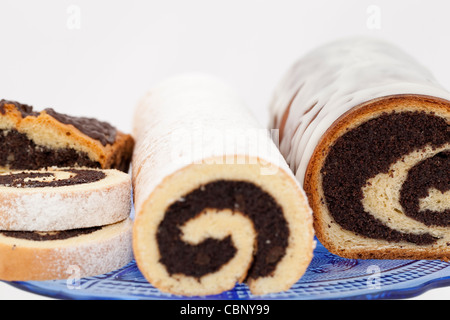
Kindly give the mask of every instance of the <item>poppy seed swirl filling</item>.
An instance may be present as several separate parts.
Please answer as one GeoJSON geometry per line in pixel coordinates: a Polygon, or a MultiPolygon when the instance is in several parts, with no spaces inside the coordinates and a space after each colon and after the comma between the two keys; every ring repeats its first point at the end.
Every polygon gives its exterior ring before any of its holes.
{"type": "Polygon", "coordinates": [[[34,170],[47,167],[54,166],[66,167],[77,166],[96,168],[100,168],[100,163],[91,160],[87,154],[70,148],[54,149],[38,145],[30,139],[26,135],[15,130],[0,130],[0,150],[4,150],[0,155],[0,165],[13,170],[34,170]]]}
{"type": "MultiPolygon", "coordinates": [[[[450,190],[450,163],[449,158],[450,128],[446,120],[434,114],[415,111],[385,113],[367,121],[339,137],[331,147],[321,170],[324,201],[330,214],[338,225],[347,230],[369,238],[386,240],[391,243],[404,241],[418,245],[430,245],[437,241],[438,237],[430,232],[409,232],[395,228],[365,209],[364,202],[366,188],[371,187],[371,179],[383,173],[389,180],[399,175],[399,170],[393,170],[393,164],[406,162],[407,157],[415,152],[425,154],[413,163],[401,183],[398,202],[401,209],[394,210],[399,214],[427,226],[450,227],[450,211],[448,207],[448,196],[444,194],[450,190]],[[444,204],[439,210],[435,208],[421,209],[420,201],[430,196],[432,189],[442,196],[444,204]]],[[[382,200],[376,199],[380,205],[382,200]]],[[[380,210],[386,210],[382,206],[380,210]]]]}
{"type": "Polygon", "coordinates": [[[183,241],[181,227],[191,219],[195,219],[203,210],[208,209],[218,210],[231,209],[234,215],[238,212],[249,218],[252,222],[257,235],[256,244],[256,252],[247,277],[254,279],[270,275],[275,269],[279,261],[283,258],[288,245],[289,229],[281,208],[271,195],[252,183],[242,181],[218,180],[202,186],[189,193],[180,200],[175,202],[166,210],[165,215],[158,228],[157,241],[161,257],[160,261],[166,268],[169,274],[182,274],[198,278],[217,271],[235,256],[238,249],[233,244],[231,236],[220,239],[208,238],[198,244],[193,245],[183,241]]]}
{"type": "Polygon", "coordinates": [[[49,232],[27,231],[11,231],[1,230],[0,233],[1,234],[8,237],[27,240],[38,241],[44,241],[63,240],[78,237],[78,236],[90,234],[102,229],[102,225],[97,227],[82,228],[76,229],[66,230],[49,232]]]}
{"type": "Polygon", "coordinates": [[[63,173],[67,173],[70,177],[63,178],[57,177],[54,172],[39,171],[35,172],[18,172],[0,175],[0,187],[31,188],[54,187],[70,186],[96,182],[106,178],[105,173],[101,171],[84,169],[59,170],[58,171],[63,173]]]}

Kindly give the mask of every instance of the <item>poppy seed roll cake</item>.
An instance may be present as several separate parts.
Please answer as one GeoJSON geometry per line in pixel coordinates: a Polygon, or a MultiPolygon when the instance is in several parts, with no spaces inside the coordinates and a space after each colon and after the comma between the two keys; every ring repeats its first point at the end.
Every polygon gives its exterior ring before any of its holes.
{"type": "Polygon", "coordinates": [[[132,222],[129,217],[131,208],[131,176],[119,170],[84,168],[52,168],[37,170],[15,171],[0,174],[0,260],[0,279],[10,281],[51,280],[88,277],[112,271],[122,267],[133,259],[132,244],[132,222]]]}
{"type": "Polygon", "coordinates": [[[33,231],[55,231],[93,227],[115,223],[129,217],[131,206],[131,176],[119,170],[109,169],[75,168],[49,168],[40,170],[17,171],[0,174],[0,230],[33,231]]]}
{"type": "Polygon", "coordinates": [[[307,193],[314,217],[314,225],[318,239],[333,253],[349,258],[416,259],[450,259],[450,94],[440,86],[429,71],[400,49],[389,43],[369,38],[354,38],[337,41],[323,46],[309,53],[293,65],[277,88],[271,106],[272,127],[280,130],[280,150],[307,193]]]}
{"type": "Polygon", "coordinates": [[[132,244],[132,222],[130,217],[116,223],[96,227],[48,232],[26,231],[0,231],[0,279],[8,281],[34,281],[68,279],[76,279],[99,275],[116,270],[124,266],[133,259],[132,244]]]}
{"type": "Polygon", "coordinates": [[[129,217],[131,208],[131,177],[127,173],[134,144],[132,137],[119,131],[108,123],[91,118],[70,116],[48,109],[38,112],[30,106],[13,101],[0,100],[0,257],[0,279],[10,281],[73,279],[98,275],[118,269],[132,260],[132,222],[129,217]]]}
{"type": "Polygon", "coordinates": [[[123,133],[110,124],[93,118],[71,116],[57,112],[50,108],[40,111],[35,111],[31,106],[14,101],[0,100],[0,157],[0,171],[21,170],[35,170],[51,166],[66,167],[87,167],[107,169],[116,169],[127,172],[131,158],[134,142],[131,135],[123,133]]]}
{"type": "Polygon", "coordinates": [[[154,88],[142,99],[135,111],[134,134],[136,145],[132,162],[132,170],[136,215],[133,232],[133,247],[137,265],[149,282],[162,291],[190,296],[195,295],[217,294],[233,288],[237,283],[245,281],[254,295],[287,290],[303,275],[311,259],[314,244],[311,212],[304,193],[266,130],[261,127],[234,91],[218,79],[204,75],[184,75],[169,79],[154,88]]]}

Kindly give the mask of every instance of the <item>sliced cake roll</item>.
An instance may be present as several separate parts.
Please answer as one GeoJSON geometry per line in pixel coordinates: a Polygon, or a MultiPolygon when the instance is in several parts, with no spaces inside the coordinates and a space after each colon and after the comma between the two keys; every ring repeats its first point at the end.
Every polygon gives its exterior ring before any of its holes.
{"type": "Polygon", "coordinates": [[[46,109],[41,112],[34,111],[31,106],[12,101],[0,100],[0,170],[6,171],[11,170],[34,170],[49,166],[70,167],[77,166],[110,169],[118,169],[127,172],[131,158],[134,141],[130,135],[122,133],[108,123],[85,117],[74,117],[59,113],[51,109],[46,109]]]}
{"type": "Polygon", "coordinates": [[[126,219],[130,215],[131,205],[131,181],[129,174],[113,169],[69,168],[50,168],[46,170],[34,170],[12,172],[0,174],[0,230],[37,231],[53,231],[86,228],[110,224],[126,219]]]}
{"type": "Polygon", "coordinates": [[[318,239],[333,253],[350,258],[411,259],[450,259],[450,94],[440,86],[429,72],[403,51],[388,43],[366,38],[356,38],[338,41],[319,48],[299,60],[290,70],[277,88],[271,107],[273,128],[279,128],[281,138],[280,149],[299,181],[303,184],[314,213],[314,225],[318,239]]]}
{"type": "Polygon", "coordinates": [[[132,260],[132,223],[129,217],[131,208],[131,180],[130,175],[114,169],[70,168],[50,168],[46,170],[18,171],[0,174],[0,279],[21,281],[36,280],[72,279],[103,274],[123,266],[132,260]]]}
{"type": "Polygon", "coordinates": [[[110,225],[72,230],[48,232],[16,231],[0,231],[0,279],[10,281],[52,280],[63,279],[73,280],[73,283],[85,277],[103,274],[123,267],[133,259],[132,246],[132,220],[128,218],[124,220],[110,225]]]}
{"type": "Polygon", "coordinates": [[[144,97],[136,109],[134,125],[136,144],[132,164],[136,216],[133,232],[133,246],[137,265],[149,282],[162,291],[185,295],[217,294],[233,288],[236,283],[245,281],[254,295],[287,290],[303,275],[311,259],[314,245],[311,212],[304,193],[266,130],[261,127],[233,90],[215,78],[202,75],[186,75],[169,79],[153,89],[144,97]]]}

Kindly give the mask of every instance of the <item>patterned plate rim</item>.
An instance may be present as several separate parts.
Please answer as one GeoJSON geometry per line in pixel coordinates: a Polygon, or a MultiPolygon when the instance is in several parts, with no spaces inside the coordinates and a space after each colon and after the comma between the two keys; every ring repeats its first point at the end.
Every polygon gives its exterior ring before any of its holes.
{"type": "MultiPolygon", "coordinates": [[[[114,295],[108,296],[104,293],[97,293],[93,292],[87,293],[82,290],[61,290],[60,286],[56,286],[52,287],[51,285],[41,286],[37,285],[38,282],[16,281],[9,282],[5,281],[4,282],[14,287],[22,290],[40,295],[58,299],[81,300],[167,300],[196,300],[200,299],[209,300],[223,300],[225,299],[202,297],[176,297],[178,296],[157,298],[153,297],[137,296],[133,297],[128,295],[127,297],[114,295]]],[[[401,286],[387,290],[381,289],[368,293],[360,293],[348,291],[338,296],[321,297],[319,296],[312,296],[309,300],[366,300],[387,299],[405,299],[418,296],[429,290],[441,287],[450,286],[450,275],[446,275],[441,277],[429,279],[426,281],[418,283],[413,286],[405,286],[404,282],[401,286]]],[[[275,297],[268,295],[266,296],[250,296],[245,299],[233,298],[227,300],[308,300],[308,298],[275,297]]],[[[134,261],[128,265],[114,272],[119,272],[134,263],[134,261]]]]}

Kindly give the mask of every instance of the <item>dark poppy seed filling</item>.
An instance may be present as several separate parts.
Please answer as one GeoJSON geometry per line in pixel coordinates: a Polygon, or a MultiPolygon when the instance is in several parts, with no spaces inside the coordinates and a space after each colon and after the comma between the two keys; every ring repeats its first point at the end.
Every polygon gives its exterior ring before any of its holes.
{"type": "Polygon", "coordinates": [[[450,209],[446,209],[442,212],[436,212],[429,210],[425,210],[421,211],[419,205],[419,200],[428,197],[430,188],[434,188],[443,193],[450,191],[450,151],[438,153],[436,156],[426,159],[414,167],[410,169],[407,179],[403,185],[400,194],[400,201],[406,215],[419,221],[428,226],[435,226],[450,227],[450,209]]]}
{"type": "Polygon", "coordinates": [[[6,114],[5,105],[13,105],[16,109],[16,110],[20,112],[22,116],[22,118],[24,118],[28,116],[33,116],[37,117],[41,113],[34,111],[32,106],[17,102],[18,101],[11,101],[4,99],[0,100],[0,113],[2,114],[6,114]]]}
{"type": "Polygon", "coordinates": [[[58,149],[53,149],[37,145],[24,134],[12,129],[13,130],[0,130],[0,155],[0,166],[15,170],[36,170],[42,168],[53,166],[64,167],[81,166],[85,167],[100,168],[100,163],[90,160],[87,154],[70,148],[58,149]]]}
{"type": "Polygon", "coordinates": [[[69,178],[63,179],[56,179],[54,172],[26,172],[6,174],[0,175],[0,186],[23,188],[55,187],[69,186],[95,182],[104,179],[106,176],[104,172],[96,170],[73,169],[64,171],[71,174],[69,178]]]}
{"type": "MultiPolygon", "coordinates": [[[[20,188],[56,187],[82,184],[95,182],[104,179],[106,176],[104,172],[95,170],[73,169],[64,171],[71,173],[70,178],[62,179],[56,179],[54,172],[24,172],[5,174],[0,175],[0,186],[20,188]]],[[[60,231],[47,232],[29,231],[8,231],[2,230],[0,233],[8,237],[16,238],[35,241],[39,241],[62,240],[94,232],[101,229],[101,227],[92,227],[88,228],[84,228],[60,231]]]]}
{"type": "Polygon", "coordinates": [[[207,184],[193,191],[184,197],[182,201],[175,202],[166,210],[164,218],[158,228],[157,241],[161,257],[160,261],[166,268],[169,274],[182,274],[198,278],[217,271],[235,256],[238,249],[234,247],[231,235],[221,240],[208,238],[197,245],[192,245],[183,241],[180,227],[206,209],[215,209],[219,210],[228,209],[239,212],[247,216],[253,223],[257,236],[257,247],[252,266],[247,276],[254,279],[270,275],[275,269],[279,261],[283,258],[288,245],[289,229],[281,208],[273,198],[273,197],[252,183],[240,181],[219,180],[207,184]]]}
{"type": "MultiPolygon", "coordinates": [[[[388,227],[365,210],[362,203],[363,195],[362,189],[368,180],[381,173],[388,173],[391,165],[413,151],[420,150],[426,146],[439,147],[450,142],[450,130],[446,120],[433,114],[412,111],[386,113],[368,121],[342,135],[330,149],[324,164],[321,170],[324,199],[330,213],[336,222],[345,229],[369,238],[386,240],[390,242],[406,241],[418,245],[425,245],[434,243],[438,239],[430,234],[417,234],[401,232],[388,227]]],[[[449,225],[449,212],[441,213],[419,212],[418,207],[419,198],[425,197],[430,187],[434,187],[442,191],[449,190],[449,171],[448,152],[443,152],[420,163],[410,170],[408,180],[404,183],[401,193],[401,203],[406,214],[415,219],[423,222],[428,225],[449,225]]]]}
{"type": "Polygon", "coordinates": [[[39,241],[64,240],[75,237],[92,233],[101,229],[103,227],[99,226],[100,227],[94,227],[75,229],[69,230],[48,232],[28,231],[0,231],[4,236],[26,240],[39,241]]]}
{"type": "Polygon", "coordinates": [[[117,132],[115,128],[106,122],[100,121],[93,118],[81,117],[75,117],[60,113],[57,112],[50,108],[44,110],[48,114],[60,122],[65,124],[72,125],[85,134],[93,139],[98,140],[104,147],[108,144],[114,144],[116,137],[117,132]]]}
{"type": "MultiPolygon", "coordinates": [[[[85,134],[93,139],[100,141],[105,146],[108,144],[112,144],[116,141],[117,129],[108,123],[92,118],[71,116],[57,112],[51,108],[43,110],[49,115],[58,121],[65,124],[72,125],[85,134]]],[[[40,113],[33,110],[34,107],[14,101],[0,100],[0,113],[5,115],[5,105],[13,105],[21,114],[23,118],[30,116],[38,117],[40,113]]]]}

